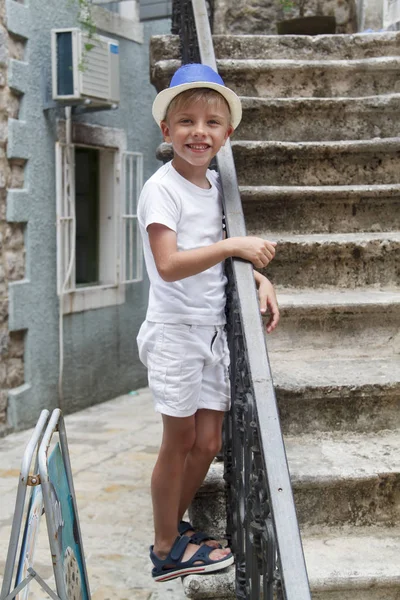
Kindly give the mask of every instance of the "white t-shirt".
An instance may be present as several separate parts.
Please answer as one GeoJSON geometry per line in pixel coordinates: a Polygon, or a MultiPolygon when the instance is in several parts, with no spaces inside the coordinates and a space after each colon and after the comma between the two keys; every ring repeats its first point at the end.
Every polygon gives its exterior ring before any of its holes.
{"type": "Polygon", "coordinates": [[[145,260],[150,282],[149,304],[146,318],[151,322],[220,325],[225,323],[225,293],[226,279],[222,262],[196,275],[173,282],[165,282],[158,273],[150,246],[147,228],[152,223],[161,223],[177,233],[177,251],[183,251],[210,245],[223,239],[222,216],[222,200],[218,173],[207,170],[207,178],[211,185],[210,189],[203,189],[193,184],[180,175],[170,162],[161,167],[144,185],[138,202],[138,217],[143,243],[145,260]]]}

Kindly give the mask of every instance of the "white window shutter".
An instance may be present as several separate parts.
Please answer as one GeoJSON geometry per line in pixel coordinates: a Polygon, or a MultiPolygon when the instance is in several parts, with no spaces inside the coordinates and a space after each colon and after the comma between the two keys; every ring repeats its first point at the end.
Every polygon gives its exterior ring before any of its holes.
{"type": "Polygon", "coordinates": [[[76,235],[75,200],[75,151],[74,146],[68,146],[64,144],[56,143],[56,201],[57,223],[57,291],[59,295],[75,290],[75,239],[76,235]]]}
{"type": "Polygon", "coordinates": [[[130,283],[143,280],[143,256],[142,243],[137,214],[137,206],[139,197],[143,183],[143,154],[134,152],[124,152],[122,155],[121,218],[121,283],[130,283]]]}

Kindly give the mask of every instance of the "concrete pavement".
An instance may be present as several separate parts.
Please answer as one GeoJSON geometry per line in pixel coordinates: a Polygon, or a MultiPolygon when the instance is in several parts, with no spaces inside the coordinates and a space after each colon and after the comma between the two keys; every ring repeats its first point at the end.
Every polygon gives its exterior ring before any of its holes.
{"type": "MultiPolygon", "coordinates": [[[[180,579],[164,584],[155,584],[150,576],[151,565],[148,555],[148,547],[152,541],[152,512],[149,486],[152,469],[155,462],[161,437],[161,416],[154,412],[149,391],[145,388],[138,391],[137,395],[126,395],[68,416],[65,420],[90,586],[93,600],[183,600],[184,596],[180,579]]],[[[26,444],[33,430],[29,430],[0,438],[0,582],[3,574],[10,532],[21,461],[26,444]]],[[[46,537],[46,524],[43,516],[34,567],[48,583],[52,582],[51,556],[46,537]]],[[[49,597],[35,582],[31,582],[29,600],[42,600],[49,597]]]]}

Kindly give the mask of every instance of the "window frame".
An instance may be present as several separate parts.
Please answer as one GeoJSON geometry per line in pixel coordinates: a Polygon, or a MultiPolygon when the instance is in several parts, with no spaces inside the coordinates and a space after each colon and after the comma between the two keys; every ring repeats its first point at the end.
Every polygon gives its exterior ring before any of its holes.
{"type": "MultiPolygon", "coordinates": [[[[91,15],[94,23],[97,29],[141,44],[144,44],[144,31],[142,23],[139,20],[139,13],[137,9],[132,17],[128,17],[118,12],[109,11],[108,9],[102,8],[101,4],[93,4],[91,8],[91,15]]],[[[139,8],[136,0],[136,6],[138,10],[139,8]]]]}
{"type": "MultiPolygon", "coordinates": [[[[140,263],[140,276],[132,281],[125,280],[120,259],[126,255],[126,250],[121,232],[123,220],[121,215],[126,206],[126,191],[121,179],[125,170],[124,164],[127,155],[132,154],[126,151],[126,137],[123,130],[79,123],[74,123],[71,150],[78,146],[90,147],[103,152],[112,151],[114,155],[114,161],[112,182],[113,194],[112,203],[114,219],[113,226],[114,266],[115,280],[109,283],[103,283],[93,286],[75,286],[75,256],[66,289],[62,290],[62,284],[67,274],[66,255],[69,263],[71,258],[71,240],[75,240],[75,195],[74,160],[72,160],[71,175],[71,188],[73,192],[73,203],[65,197],[66,182],[64,180],[63,161],[63,148],[66,148],[65,121],[58,121],[58,140],[56,144],[56,183],[57,229],[57,294],[63,297],[63,313],[66,314],[121,304],[125,302],[125,289],[127,284],[141,282],[143,278],[143,263],[142,248],[137,259],[140,263]],[[63,223],[70,223],[64,227],[67,232],[63,232],[63,223]]],[[[110,265],[105,265],[100,245],[99,256],[99,268],[100,274],[110,270],[110,265]]],[[[141,179],[143,177],[143,155],[139,153],[132,153],[140,156],[141,179]]],[[[99,207],[101,213],[105,206],[99,196],[99,207]]]]}

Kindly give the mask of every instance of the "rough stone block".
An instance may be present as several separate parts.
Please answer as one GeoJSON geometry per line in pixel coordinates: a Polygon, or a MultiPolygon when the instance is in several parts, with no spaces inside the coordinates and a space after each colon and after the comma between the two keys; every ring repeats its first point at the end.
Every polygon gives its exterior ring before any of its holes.
{"type": "Polygon", "coordinates": [[[289,232],[296,234],[344,233],[396,231],[400,229],[400,184],[390,184],[389,185],[331,186],[241,186],[241,196],[247,229],[255,235],[276,235],[289,232]]]}
{"type": "Polygon", "coordinates": [[[24,364],[22,360],[18,358],[8,358],[7,363],[7,388],[15,388],[22,385],[24,382],[24,364]]]}
{"type": "MultiPolygon", "coordinates": [[[[261,3],[256,0],[238,0],[234,4],[226,0],[216,0],[215,5],[214,30],[216,34],[273,34],[277,32],[276,26],[277,22],[286,18],[294,18],[298,16],[298,10],[295,3],[290,11],[284,13],[281,3],[271,0],[265,0],[261,3]]],[[[321,1],[309,0],[305,6],[305,15],[323,14],[336,17],[338,33],[352,33],[357,31],[356,13],[354,0],[325,0],[321,1]]]]}
{"type": "Polygon", "coordinates": [[[2,425],[6,423],[7,403],[8,394],[7,390],[0,390],[0,425],[2,425]]]}
{"type": "Polygon", "coordinates": [[[225,483],[223,479],[223,463],[214,462],[211,466],[207,475],[200,489],[197,493],[189,509],[189,515],[192,523],[198,530],[205,531],[213,535],[218,539],[224,539],[226,535],[226,498],[225,483]]]}
{"type": "Polygon", "coordinates": [[[287,185],[310,186],[397,184],[400,165],[400,138],[389,138],[384,140],[370,140],[322,142],[232,142],[238,179],[241,185],[287,185]]]}
{"type": "MultiPolygon", "coordinates": [[[[0,357],[4,357],[4,355],[7,355],[8,351],[9,334],[7,329],[3,330],[0,330],[0,357]]],[[[1,358],[2,361],[5,358],[1,358]]]]}
{"type": "Polygon", "coordinates": [[[5,251],[6,274],[8,281],[17,281],[23,279],[25,274],[25,251],[21,249],[22,250],[16,251],[5,251]]]}
{"type": "Polygon", "coordinates": [[[14,159],[9,161],[9,165],[7,187],[11,189],[20,189],[24,187],[24,177],[25,161],[23,160],[14,159]]]}

